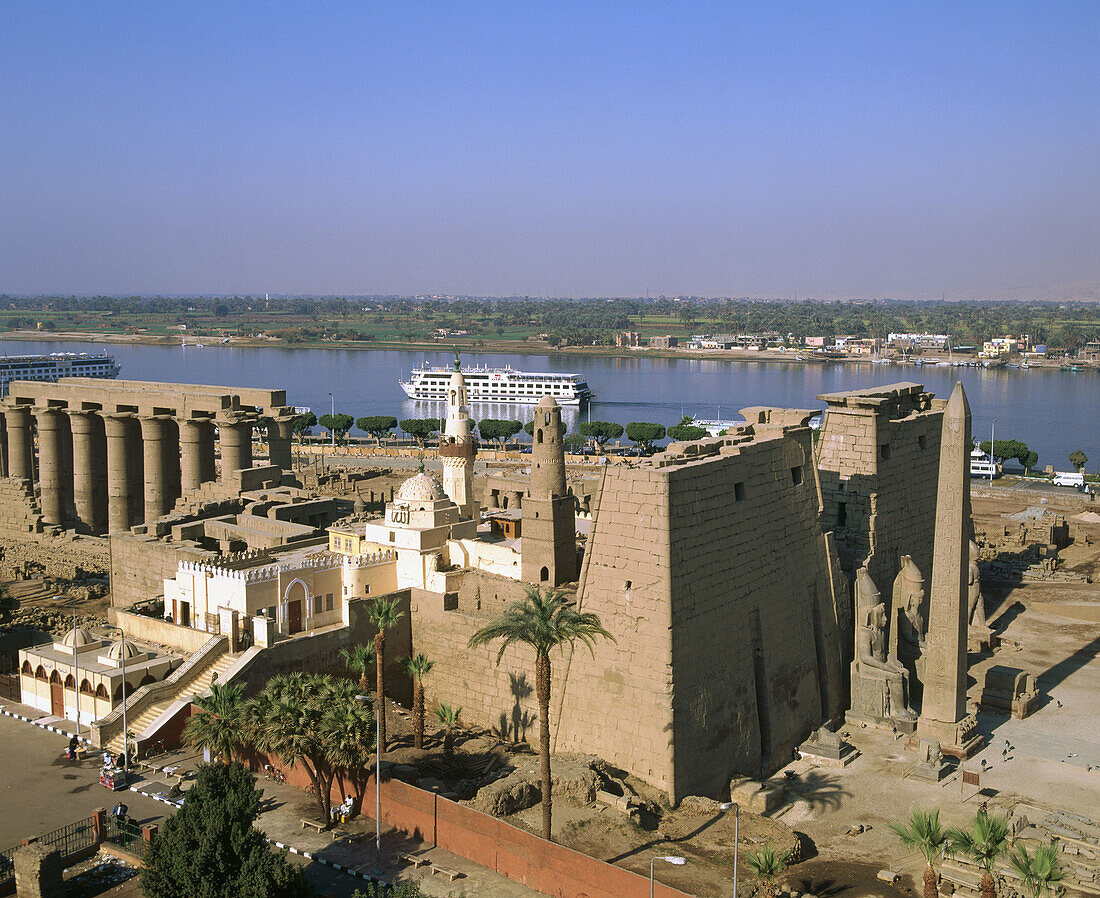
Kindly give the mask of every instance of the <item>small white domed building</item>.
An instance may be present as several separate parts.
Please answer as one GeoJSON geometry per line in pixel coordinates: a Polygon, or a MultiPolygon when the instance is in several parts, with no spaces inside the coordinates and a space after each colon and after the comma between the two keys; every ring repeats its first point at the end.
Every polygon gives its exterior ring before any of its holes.
{"type": "Polygon", "coordinates": [[[80,723],[86,724],[107,714],[123,699],[123,659],[125,663],[126,694],[130,694],[142,686],[164,679],[182,662],[181,655],[162,654],[127,640],[110,641],[93,636],[87,629],[71,629],[57,641],[19,650],[21,702],[47,714],[76,721],[77,717],[77,700],[79,696],[80,723]]]}

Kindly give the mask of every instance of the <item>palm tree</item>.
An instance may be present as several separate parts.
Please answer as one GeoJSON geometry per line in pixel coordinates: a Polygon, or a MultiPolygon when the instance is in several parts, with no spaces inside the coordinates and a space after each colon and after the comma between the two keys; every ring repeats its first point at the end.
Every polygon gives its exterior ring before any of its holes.
{"type": "Polygon", "coordinates": [[[414,748],[423,749],[423,739],[425,715],[425,692],[422,678],[434,668],[434,662],[430,660],[422,652],[411,658],[403,659],[401,663],[414,683],[413,710],[414,720],[414,748]]]}
{"type": "Polygon", "coordinates": [[[368,619],[378,628],[374,640],[374,651],[376,670],[376,705],[379,718],[378,723],[380,737],[378,751],[385,752],[387,746],[384,680],[384,655],[386,631],[393,628],[404,615],[404,612],[398,609],[398,599],[375,599],[368,608],[368,619]]]}
{"type": "Polygon", "coordinates": [[[241,717],[245,684],[222,685],[215,682],[211,684],[209,696],[194,696],[191,701],[202,713],[192,716],[183,730],[182,737],[187,744],[199,749],[209,751],[211,755],[227,763],[231,761],[234,749],[244,744],[241,732],[241,717]]]}
{"type": "Polygon", "coordinates": [[[947,832],[948,843],[952,851],[966,856],[982,867],[981,890],[982,898],[996,898],[996,887],[992,872],[995,862],[1007,850],[1008,838],[1008,826],[1006,818],[1002,816],[990,816],[985,813],[978,813],[969,829],[949,828],[947,832]]]}
{"type": "Polygon", "coordinates": [[[937,875],[933,866],[941,853],[948,836],[940,826],[938,809],[929,813],[913,809],[908,825],[900,821],[889,823],[890,828],[900,840],[904,846],[919,853],[925,858],[927,865],[923,878],[924,890],[924,898],[938,898],[937,875]]]}
{"type": "Polygon", "coordinates": [[[549,707],[551,684],[550,651],[556,647],[572,646],[579,639],[593,652],[597,636],[615,640],[602,626],[596,613],[581,613],[567,603],[561,591],[547,590],[544,594],[538,587],[528,586],[525,599],[513,602],[494,620],[476,632],[468,641],[469,647],[479,647],[498,639],[502,642],[497,659],[498,664],[509,646],[518,643],[530,646],[535,652],[536,693],[539,708],[543,836],[550,841],[552,816],[549,707]]]}
{"type": "Polygon", "coordinates": [[[1040,898],[1049,891],[1051,886],[1059,882],[1065,877],[1058,859],[1058,850],[1051,842],[1038,845],[1033,855],[1029,854],[1025,845],[1017,842],[1013,851],[1009,856],[1009,860],[1015,872],[1022,881],[1024,888],[1032,898],[1040,898]]]}
{"type": "Polygon", "coordinates": [[[775,898],[775,880],[787,867],[789,852],[777,855],[770,846],[766,846],[758,852],[747,854],[745,860],[746,864],[756,877],[761,882],[766,898],[775,898]]]}
{"type": "Polygon", "coordinates": [[[453,758],[454,746],[454,729],[458,726],[462,707],[453,707],[442,702],[435,710],[435,715],[440,724],[444,727],[444,740],[443,745],[444,757],[448,759],[453,758]]]}
{"type": "Polygon", "coordinates": [[[359,675],[359,687],[364,694],[370,691],[370,682],[368,673],[375,665],[375,648],[373,644],[360,644],[349,648],[345,647],[340,650],[340,656],[349,670],[359,675]]]}

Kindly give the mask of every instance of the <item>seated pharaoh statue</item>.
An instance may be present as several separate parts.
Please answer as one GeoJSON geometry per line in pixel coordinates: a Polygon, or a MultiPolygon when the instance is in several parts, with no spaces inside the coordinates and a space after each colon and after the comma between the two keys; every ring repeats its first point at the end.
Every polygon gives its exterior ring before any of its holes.
{"type": "Polygon", "coordinates": [[[897,657],[886,653],[886,613],[880,594],[867,569],[863,566],[856,576],[857,622],[855,641],[855,656],[851,668],[851,684],[852,706],[847,716],[850,723],[864,723],[895,728],[903,732],[914,732],[917,716],[908,705],[908,671],[897,657]]]}

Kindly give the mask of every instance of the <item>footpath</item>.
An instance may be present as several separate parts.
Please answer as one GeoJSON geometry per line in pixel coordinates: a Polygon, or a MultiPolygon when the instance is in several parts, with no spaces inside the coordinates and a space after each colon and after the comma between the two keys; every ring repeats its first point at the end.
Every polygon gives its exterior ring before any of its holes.
{"type": "MultiPolygon", "coordinates": [[[[322,894],[346,898],[369,881],[391,883],[418,882],[424,894],[433,898],[537,898],[541,894],[462,858],[383,825],[381,842],[384,865],[379,873],[374,820],[364,814],[327,833],[303,827],[301,820],[318,817],[312,796],[299,788],[260,777],[256,785],[265,793],[257,826],[275,847],[287,850],[292,860],[306,868],[306,876],[322,894]],[[453,878],[432,871],[432,866],[458,874],[453,878]]],[[[106,790],[98,781],[100,752],[91,749],[83,761],[66,762],[63,753],[76,724],[12,702],[0,702],[0,748],[5,756],[21,758],[19,770],[11,769],[11,778],[0,776],[0,803],[11,809],[2,832],[14,846],[19,839],[62,826],[97,806],[109,808],[124,795],[106,790]],[[26,801],[28,793],[36,796],[33,802],[26,801]]],[[[163,822],[183,801],[170,795],[175,784],[185,793],[202,758],[193,751],[168,752],[134,767],[130,794],[131,817],[145,822],[163,822]]],[[[373,795],[364,797],[364,806],[373,808],[373,795]]]]}

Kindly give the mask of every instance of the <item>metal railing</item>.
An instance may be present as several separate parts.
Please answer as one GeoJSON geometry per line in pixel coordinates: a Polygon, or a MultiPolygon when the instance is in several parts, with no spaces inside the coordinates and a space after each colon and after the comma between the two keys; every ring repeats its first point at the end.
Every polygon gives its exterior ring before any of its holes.
{"type": "Polygon", "coordinates": [[[0,851],[0,894],[14,889],[14,855],[20,846],[16,846],[5,850],[0,851]]]}
{"type": "Polygon", "coordinates": [[[144,859],[148,844],[145,840],[140,826],[129,821],[119,820],[112,815],[108,815],[105,822],[104,843],[113,845],[117,848],[139,858],[144,859]]]}
{"type": "Polygon", "coordinates": [[[95,823],[95,817],[89,817],[67,825],[37,838],[37,843],[58,851],[63,859],[82,850],[94,847],[97,843],[95,823]]]}

